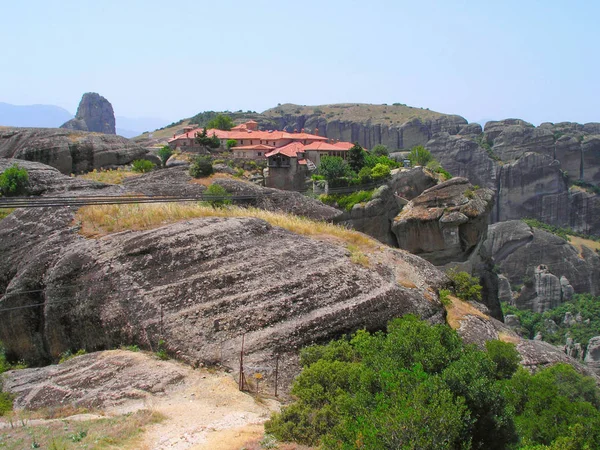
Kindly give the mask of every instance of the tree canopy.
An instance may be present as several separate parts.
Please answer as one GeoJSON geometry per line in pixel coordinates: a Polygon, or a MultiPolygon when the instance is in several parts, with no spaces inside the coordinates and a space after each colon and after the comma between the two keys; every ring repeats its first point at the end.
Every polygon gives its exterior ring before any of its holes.
{"type": "Polygon", "coordinates": [[[485,351],[463,343],[457,333],[445,325],[432,326],[411,315],[389,322],[387,333],[359,331],[352,336],[323,345],[310,346],[301,352],[300,360],[303,370],[293,383],[292,394],[297,400],[272,417],[265,425],[265,430],[280,439],[328,449],[512,449],[577,442],[579,446],[550,448],[600,448],[600,393],[593,380],[577,374],[571,366],[561,365],[541,370],[534,375],[519,367],[520,358],[513,344],[496,341],[487,342],[485,351]]]}
{"type": "Polygon", "coordinates": [[[228,131],[232,129],[235,125],[234,121],[229,116],[221,114],[217,114],[217,116],[210,120],[206,125],[207,128],[212,129],[216,129],[228,131]]]}

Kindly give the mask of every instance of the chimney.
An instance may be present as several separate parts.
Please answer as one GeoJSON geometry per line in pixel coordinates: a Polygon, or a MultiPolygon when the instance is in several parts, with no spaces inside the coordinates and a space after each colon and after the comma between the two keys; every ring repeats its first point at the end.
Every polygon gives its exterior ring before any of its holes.
{"type": "Polygon", "coordinates": [[[320,129],[316,128],[315,127],[314,134],[318,136],[319,134],[319,130],[320,129]]]}
{"type": "Polygon", "coordinates": [[[298,130],[296,129],[294,129],[294,133],[298,133],[298,130]]]}
{"type": "Polygon", "coordinates": [[[301,130],[301,133],[304,133],[305,131],[305,130],[303,127],[301,130]]]}
{"type": "Polygon", "coordinates": [[[174,140],[176,138],[176,134],[174,134],[173,136],[174,140]]]}

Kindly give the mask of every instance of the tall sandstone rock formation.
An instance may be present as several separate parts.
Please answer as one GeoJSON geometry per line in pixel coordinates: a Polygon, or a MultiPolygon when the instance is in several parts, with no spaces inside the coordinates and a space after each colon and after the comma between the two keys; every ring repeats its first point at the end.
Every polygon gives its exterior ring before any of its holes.
{"type": "Polygon", "coordinates": [[[107,134],[116,134],[116,123],[113,108],[110,102],[102,96],[96,93],[85,93],[80,101],[75,118],[67,122],[60,127],[73,130],[97,132],[107,134]]]}

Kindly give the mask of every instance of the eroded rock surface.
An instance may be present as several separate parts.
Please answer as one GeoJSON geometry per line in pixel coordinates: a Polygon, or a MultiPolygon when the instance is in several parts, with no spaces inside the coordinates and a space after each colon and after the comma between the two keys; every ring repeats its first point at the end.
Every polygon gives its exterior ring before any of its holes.
{"type": "Polygon", "coordinates": [[[143,232],[123,232],[95,240],[82,238],[73,224],[73,212],[67,208],[54,209],[17,211],[0,222],[0,289],[7,294],[0,301],[1,308],[44,304],[39,307],[18,309],[0,316],[0,337],[10,355],[37,363],[50,361],[66,350],[112,348],[124,344],[137,344],[146,349],[154,349],[162,336],[169,352],[194,365],[204,363],[238,367],[241,341],[244,334],[248,364],[270,365],[276,353],[284,354],[280,376],[289,381],[297,371],[296,356],[299,348],[312,342],[322,342],[360,328],[383,329],[390,318],[412,313],[436,323],[443,322],[443,310],[434,292],[447,281],[444,275],[424,260],[399,250],[380,249],[369,255],[369,268],[353,263],[343,243],[316,240],[274,227],[261,220],[249,218],[204,218],[185,221],[143,232]]]}
{"type": "Polygon", "coordinates": [[[172,386],[180,384],[191,369],[171,361],[162,361],[141,353],[122,351],[110,351],[87,354],[57,365],[13,371],[3,375],[3,390],[16,396],[14,408],[32,410],[70,405],[75,407],[94,408],[114,407],[132,399],[143,399],[149,396],[163,393],[172,386]]]}
{"type": "Polygon", "coordinates": [[[442,265],[451,262],[466,261],[487,232],[487,220],[493,201],[492,191],[485,188],[474,190],[469,181],[463,178],[455,178],[427,190],[407,204],[399,215],[395,218],[392,229],[397,239],[399,247],[424,258],[436,265],[442,265]]]}
{"type": "Polygon", "coordinates": [[[88,172],[96,169],[107,168],[129,164],[136,159],[147,159],[155,163],[161,164],[158,157],[149,153],[147,149],[139,146],[127,139],[120,136],[62,129],[40,128],[10,128],[0,127],[0,158],[12,158],[29,161],[39,162],[54,167],[64,174],[88,172]]]}
{"type": "Polygon", "coordinates": [[[489,227],[485,245],[499,271],[506,276],[512,285],[522,285],[525,281],[533,282],[535,268],[541,265],[545,265],[550,273],[558,279],[558,289],[568,298],[574,293],[590,293],[597,296],[600,291],[600,281],[597,276],[600,271],[600,257],[592,250],[584,246],[582,252],[560,237],[540,229],[531,227],[524,222],[515,220],[494,224],[489,227]],[[559,281],[564,277],[562,283],[559,281]]]}

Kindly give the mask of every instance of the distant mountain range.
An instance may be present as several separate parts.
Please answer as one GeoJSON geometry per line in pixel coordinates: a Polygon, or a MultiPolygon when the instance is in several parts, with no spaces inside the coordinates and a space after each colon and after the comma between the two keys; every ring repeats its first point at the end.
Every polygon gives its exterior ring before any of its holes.
{"type": "MultiPolygon", "coordinates": [[[[53,128],[59,127],[66,122],[75,116],[65,109],[55,105],[16,105],[0,102],[0,126],[30,127],[53,128]]],[[[135,137],[146,131],[151,131],[163,126],[168,122],[159,118],[131,118],[116,116],[117,130],[117,134],[127,138],[135,137]]]]}

